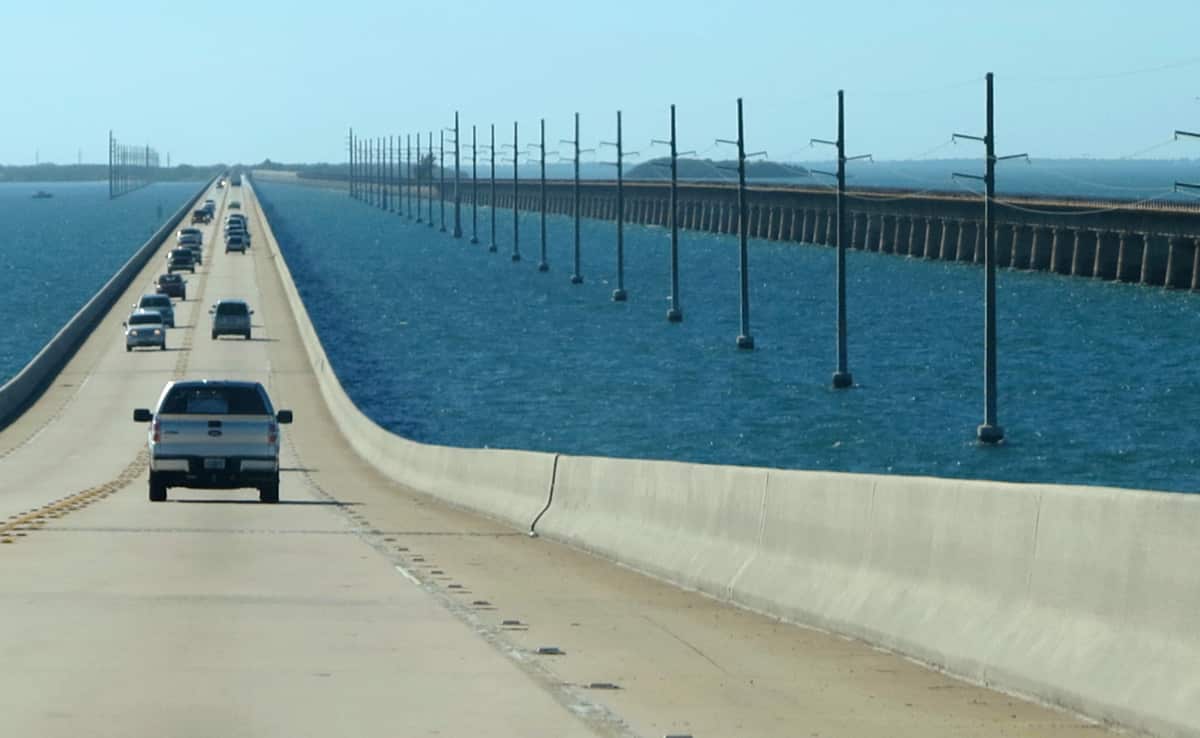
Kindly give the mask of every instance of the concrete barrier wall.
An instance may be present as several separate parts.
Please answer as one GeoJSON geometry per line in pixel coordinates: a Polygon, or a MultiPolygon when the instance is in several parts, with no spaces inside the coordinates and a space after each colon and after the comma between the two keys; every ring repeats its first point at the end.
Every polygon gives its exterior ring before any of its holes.
{"type": "MultiPolygon", "coordinates": [[[[480,512],[525,530],[545,504],[554,467],[554,455],[534,452],[458,448],[420,444],[388,432],[362,413],[345,392],[330,364],[297,290],[269,223],[263,218],[262,226],[268,247],[279,256],[275,261],[280,273],[283,288],[325,400],[340,430],[357,453],[385,474],[400,483],[458,506],[480,512]]],[[[253,196],[253,185],[244,179],[244,186],[253,196]]]]}
{"type": "Polygon", "coordinates": [[[553,504],[536,527],[539,532],[665,579],[774,616],[859,637],[981,683],[1025,694],[1107,721],[1166,736],[1200,736],[1200,512],[1200,496],[1099,488],[758,469],[599,458],[561,457],[553,504]]]}
{"type": "Polygon", "coordinates": [[[399,483],[525,529],[543,508],[549,487],[554,499],[537,525],[538,532],[674,583],[781,618],[856,636],[985,684],[1030,695],[1111,722],[1165,736],[1200,736],[1200,511],[1200,496],[1099,488],[779,470],[622,459],[561,456],[526,452],[458,449],[417,444],[389,433],[363,416],[344,393],[317,338],[282,257],[276,261],[323,394],[343,433],[361,455],[399,483]]]}
{"type": "Polygon", "coordinates": [[[36,400],[89,336],[94,326],[109,310],[115,301],[125,290],[170,233],[190,212],[196,202],[212,184],[211,180],[182,207],[169,218],[62,328],[20,372],[0,388],[0,428],[4,427],[36,400]]]}

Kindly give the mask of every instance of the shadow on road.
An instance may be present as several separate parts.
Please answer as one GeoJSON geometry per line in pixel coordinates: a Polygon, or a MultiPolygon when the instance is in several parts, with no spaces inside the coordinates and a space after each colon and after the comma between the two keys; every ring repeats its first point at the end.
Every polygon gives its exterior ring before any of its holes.
{"type": "Polygon", "coordinates": [[[265,503],[252,499],[169,499],[170,502],[182,504],[216,504],[239,505],[267,505],[290,506],[317,506],[348,507],[357,506],[362,503],[319,500],[281,500],[277,503],[265,503]]]}

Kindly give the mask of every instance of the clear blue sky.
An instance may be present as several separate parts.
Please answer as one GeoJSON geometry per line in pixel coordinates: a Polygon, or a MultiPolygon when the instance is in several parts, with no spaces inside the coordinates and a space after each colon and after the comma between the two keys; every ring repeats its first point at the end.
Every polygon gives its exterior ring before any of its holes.
{"type": "MultiPolygon", "coordinates": [[[[36,149],[46,161],[104,161],[107,129],[128,143],[148,142],[177,162],[342,161],[348,125],[367,136],[431,130],[450,123],[457,108],[465,126],[497,123],[498,139],[510,140],[513,120],[521,121],[522,144],[533,139],[539,117],[546,117],[551,143],[570,137],[572,112],[581,112],[585,147],[613,137],[615,110],[625,111],[627,147],[649,155],[648,141],[667,134],[667,105],[678,105],[680,146],[717,156],[712,139],[735,137],[735,98],[745,97],[747,145],[776,159],[819,159],[807,140],[835,136],[834,93],[846,89],[848,153],[869,152],[888,159],[979,155],[974,144],[944,145],[952,132],[983,133],[983,73],[996,73],[998,153],[1028,152],[1038,157],[1122,157],[1164,142],[1175,128],[1200,129],[1199,3],[1189,2],[1135,3],[1128,0],[972,2],[861,2],[614,0],[592,3],[354,0],[326,3],[269,0],[197,3],[60,0],[54,3],[6,2],[0,65],[5,71],[0,163],[32,163],[36,149]]],[[[1167,144],[1147,154],[1175,158],[1200,157],[1200,141],[1167,144]]]]}

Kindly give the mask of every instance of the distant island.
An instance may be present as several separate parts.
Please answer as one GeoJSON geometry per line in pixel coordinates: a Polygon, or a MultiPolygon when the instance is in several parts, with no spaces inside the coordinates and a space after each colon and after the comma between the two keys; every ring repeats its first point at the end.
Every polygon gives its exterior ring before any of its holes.
{"type": "MultiPolygon", "coordinates": [[[[698,180],[725,180],[736,178],[737,160],[722,160],[679,158],[677,162],[677,176],[681,179],[698,180]]],[[[796,165],[783,164],[770,161],[759,161],[749,160],[746,164],[746,176],[755,180],[768,179],[791,179],[808,176],[809,172],[806,168],[796,165]]],[[[625,176],[631,179],[665,179],[670,177],[670,159],[665,157],[638,164],[628,171],[625,176]]]]}
{"type": "MultiPolygon", "coordinates": [[[[108,179],[108,164],[83,164],[61,165],[50,163],[22,166],[0,165],[0,182],[60,182],[103,181],[108,179]]],[[[172,182],[205,180],[224,167],[223,165],[193,166],[184,164],[168,168],[162,167],[154,171],[154,181],[172,182]]]]}

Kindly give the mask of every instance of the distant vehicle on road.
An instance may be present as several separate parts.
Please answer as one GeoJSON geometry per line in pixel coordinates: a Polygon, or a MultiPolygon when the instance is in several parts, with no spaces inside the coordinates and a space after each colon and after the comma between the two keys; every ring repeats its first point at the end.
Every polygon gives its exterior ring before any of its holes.
{"type": "Polygon", "coordinates": [[[210,313],[213,317],[211,336],[214,341],[221,335],[240,335],[249,340],[251,336],[251,317],[254,311],[250,309],[247,303],[241,300],[220,300],[210,309],[210,313]]]}
{"type": "Polygon", "coordinates": [[[275,412],[264,386],[256,382],[212,380],[171,381],[165,386],[154,411],[144,408],[134,409],[134,422],[150,423],[148,443],[150,453],[149,500],[154,502],[166,501],[169,487],[211,489],[258,488],[260,502],[275,503],[279,501],[279,425],[293,422],[290,409],[275,412]]]}
{"type": "Polygon", "coordinates": [[[140,310],[148,310],[155,311],[160,314],[164,325],[171,328],[175,328],[175,318],[173,306],[168,295],[154,293],[156,294],[146,294],[141,297],[137,303],[132,306],[135,311],[140,310]]]}
{"type": "Polygon", "coordinates": [[[232,251],[244,253],[249,246],[249,241],[245,234],[241,233],[233,233],[226,236],[225,249],[226,254],[232,251]]]}
{"type": "Polygon", "coordinates": [[[177,230],[177,243],[181,245],[186,242],[194,239],[197,243],[203,243],[203,233],[201,229],[190,227],[187,227],[177,230]]]}
{"type": "Polygon", "coordinates": [[[186,281],[179,273],[167,273],[158,276],[155,283],[157,293],[165,295],[169,297],[177,297],[182,300],[186,300],[186,281]]]}
{"type": "Polygon", "coordinates": [[[212,218],[212,214],[206,209],[202,207],[194,209],[191,218],[191,224],[206,224],[210,222],[212,218]]]}
{"type": "Polygon", "coordinates": [[[166,329],[161,314],[155,310],[135,310],[123,324],[127,353],[136,347],[149,346],[158,346],[161,351],[166,349],[166,329]]]}
{"type": "Polygon", "coordinates": [[[241,174],[234,174],[231,179],[231,186],[241,186],[241,174]]]}
{"type": "Polygon", "coordinates": [[[168,266],[168,272],[180,271],[185,270],[194,273],[196,264],[195,258],[191,249],[186,247],[181,247],[172,249],[167,256],[168,266]]]}
{"type": "Polygon", "coordinates": [[[232,200],[228,205],[228,209],[241,210],[241,205],[240,201],[236,200],[232,200]]]}

